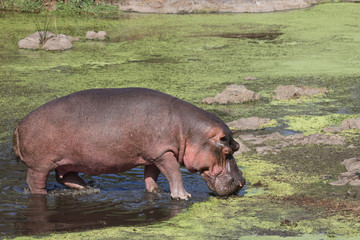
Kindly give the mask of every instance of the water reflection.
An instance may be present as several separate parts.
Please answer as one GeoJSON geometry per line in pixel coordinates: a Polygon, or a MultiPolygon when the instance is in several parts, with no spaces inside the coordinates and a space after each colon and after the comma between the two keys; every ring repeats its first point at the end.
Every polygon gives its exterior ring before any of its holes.
{"type": "Polygon", "coordinates": [[[66,189],[55,181],[54,173],[50,174],[47,187],[49,191],[49,195],[30,195],[25,182],[26,176],[26,167],[23,163],[17,164],[15,160],[0,160],[0,190],[2,196],[0,200],[0,237],[34,234],[44,234],[56,231],[80,230],[110,226],[143,224],[152,223],[173,217],[192,203],[206,200],[209,196],[210,192],[199,174],[191,174],[183,169],[184,186],[193,197],[190,201],[178,201],[170,199],[168,183],[164,177],[160,176],[158,182],[163,192],[158,194],[146,193],[143,181],[143,169],[139,168],[120,174],[114,174],[95,176],[81,175],[92,186],[82,191],[66,189]]]}

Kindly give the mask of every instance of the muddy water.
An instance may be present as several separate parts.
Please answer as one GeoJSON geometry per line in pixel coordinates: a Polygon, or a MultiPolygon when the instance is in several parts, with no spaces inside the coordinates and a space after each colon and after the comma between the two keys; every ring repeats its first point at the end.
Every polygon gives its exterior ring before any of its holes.
{"type": "Polygon", "coordinates": [[[182,169],[185,188],[193,195],[193,199],[189,201],[176,201],[170,199],[168,181],[161,175],[159,179],[159,185],[163,192],[158,194],[151,194],[146,192],[143,180],[143,169],[139,168],[120,174],[115,174],[95,176],[83,176],[90,186],[87,190],[80,191],[67,189],[56,182],[53,172],[49,177],[47,188],[49,192],[48,196],[30,195],[26,182],[26,166],[22,163],[17,163],[11,153],[9,144],[4,144],[7,146],[2,145],[3,153],[0,160],[0,189],[1,193],[0,204],[0,238],[19,235],[34,234],[38,235],[56,231],[78,230],[121,225],[132,225],[152,223],[172,217],[193,203],[206,200],[211,193],[199,174],[191,174],[182,169]]]}

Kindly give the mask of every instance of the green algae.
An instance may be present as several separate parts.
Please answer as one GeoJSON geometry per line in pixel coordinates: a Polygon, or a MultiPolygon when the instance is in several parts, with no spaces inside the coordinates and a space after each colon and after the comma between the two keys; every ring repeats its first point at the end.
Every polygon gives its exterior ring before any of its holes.
{"type": "MultiPolygon", "coordinates": [[[[0,114],[1,142],[9,143],[17,121],[30,111],[50,100],[72,92],[90,88],[119,87],[146,87],[163,91],[188,101],[216,114],[226,122],[242,117],[269,117],[280,123],[286,122],[291,130],[298,130],[308,134],[315,133],[325,126],[338,124],[340,120],[360,112],[358,91],[360,75],[360,51],[358,47],[360,40],[360,5],[342,3],[322,5],[303,10],[262,14],[219,14],[179,15],[125,14],[121,19],[107,19],[85,16],[57,16],[50,25],[50,31],[80,37],[82,41],[74,43],[74,49],[64,52],[29,51],[17,49],[17,41],[37,30],[31,20],[35,15],[0,12],[0,23],[5,34],[1,36],[0,63],[0,114]],[[222,106],[201,104],[201,99],[222,91],[229,84],[242,84],[262,95],[262,99],[256,103],[222,106]],[[330,90],[326,97],[284,102],[271,100],[276,86],[289,84],[326,87],[330,90]],[[105,42],[85,42],[84,35],[89,30],[105,30],[110,34],[110,40],[105,42]],[[266,33],[270,32],[282,33],[273,39],[224,37],[233,34],[266,33]],[[258,80],[248,81],[244,78],[249,75],[256,76],[258,80]],[[348,115],[338,115],[339,111],[348,115]]],[[[262,157],[252,154],[245,154],[237,161],[249,183],[243,197],[224,199],[211,198],[208,202],[197,203],[168,221],[145,226],[120,227],[74,233],[54,234],[43,238],[48,239],[145,239],[153,238],[176,239],[279,239],[283,237],[287,239],[349,238],[360,235],[360,226],[355,217],[338,213],[329,213],[323,208],[298,206],[282,199],[288,197],[298,197],[302,195],[334,198],[340,202],[348,191],[357,192],[356,188],[348,186],[337,188],[326,184],[344,170],[340,163],[344,158],[357,156],[360,152],[342,147],[304,146],[285,149],[280,155],[262,157]],[[323,175],[332,175],[330,180],[323,179],[323,175]]],[[[359,138],[349,131],[348,136],[355,144],[359,138]]]]}
{"type": "Polygon", "coordinates": [[[286,116],[284,119],[288,126],[287,129],[291,129],[292,130],[301,132],[305,135],[309,135],[317,133],[321,133],[322,131],[325,127],[334,126],[339,126],[342,121],[350,119],[359,117],[359,115],[333,114],[328,114],[330,115],[320,116],[300,115],[296,115],[286,116]]]}
{"type": "Polygon", "coordinates": [[[273,119],[271,119],[269,123],[263,124],[260,126],[259,125],[259,129],[270,128],[272,128],[280,125],[279,122],[273,119]]]}

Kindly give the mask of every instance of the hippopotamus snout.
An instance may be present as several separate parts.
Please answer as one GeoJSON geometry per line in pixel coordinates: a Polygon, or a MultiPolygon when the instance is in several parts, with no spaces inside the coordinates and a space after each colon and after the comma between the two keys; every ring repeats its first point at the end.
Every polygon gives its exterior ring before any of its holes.
{"type": "Polygon", "coordinates": [[[235,159],[231,159],[226,161],[226,167],[222,173],[215,178],[214,187],[214,191],[220,196],[227,196],[237,192],[244,186],[246,182],[244,176],[243,178],[242,173],[239,169],[236,164],[235,159]]]}
{"type": "Polygon", "coordinates": [[[202,175],[210,190],[214,191],[215,192],[220,196],[228,196],[232,194],[236,193],[245,185],[246,181],[236,163],[234,158],[231,158],[226,160],[225,168],[223,170],[219,175],[212,177],[206,174],[202,174],[202,175]]]}

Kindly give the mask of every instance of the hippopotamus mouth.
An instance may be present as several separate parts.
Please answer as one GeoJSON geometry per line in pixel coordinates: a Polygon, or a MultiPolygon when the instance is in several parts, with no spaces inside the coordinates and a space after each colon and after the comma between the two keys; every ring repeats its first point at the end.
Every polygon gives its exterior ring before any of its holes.
{"type": "Polygon", "coordinates": [[[242,176],[241,172],[237,166],[234,158],[227,160],[223,171],[216,175],[212,176],[207,172],[202,172],[201,175],[207,184],[208,188],[216,193],[220,196],[227,196],[238,193],[245,184],[245,180],[242,176]]]}

